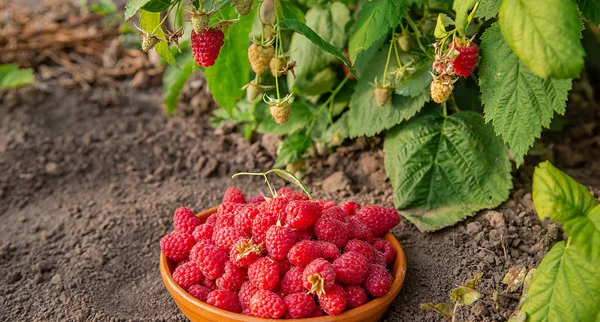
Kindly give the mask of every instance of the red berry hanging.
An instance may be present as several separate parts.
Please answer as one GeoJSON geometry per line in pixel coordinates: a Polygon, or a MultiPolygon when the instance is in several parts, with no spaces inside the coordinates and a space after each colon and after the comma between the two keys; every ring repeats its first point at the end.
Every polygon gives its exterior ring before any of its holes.
{"type": "Polygon", "coordinates": [[[479,51],[478,46],[474,43],[468,40],[466,41],[457,40],[449,44],[449,48],[456,50],[458,54],[453,61],[452,65],[456,75],[464,77],[468,77],[474,70],[477,64],[479,57],[479,51]]]}
{"type": "Polygon", "coordinates": [[[200,33],[196,33],[196,31],[192,30],[191,38],[192,50],[195,60],[201,67],[209,67],[213,65],[218,57],[220,50],[224,43],[224,33],[219,29],[203,29],[200,33]]]}

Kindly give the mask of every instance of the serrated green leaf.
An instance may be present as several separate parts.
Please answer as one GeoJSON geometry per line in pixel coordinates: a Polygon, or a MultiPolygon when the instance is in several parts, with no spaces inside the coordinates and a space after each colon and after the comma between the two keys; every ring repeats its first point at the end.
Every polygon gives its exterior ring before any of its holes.
{"type": "Polygon", "coordinates": [[[439,313],[444,316],[448,318],[453,316],[454,315],[452,309],[449,304],[445,303],[440,303],[436,304],[430,303],[424,303],[420,304],[420,309],[423,310],[431,310],[439,313]]]}
{"type": "MultiPolygon", "coordinates": [[[[399,95],[393,95],[391,102],[381,107],[377,106],[375,102],[374,91],[375,87],[372,83],[377,75],[381,79],[386,61],[387,52],[389,47],[387,45],[383,50],[376,54],[371,63],[357,84],[354,92],[351,98],[348,120],[348,133],[350,137],[367,136],[372,136],[391,128],[399,123],[412,117],[421,109],[430,98],[429,91],[421,91],[419,95],[413,98],[399,95]]],[[[398,66],[395,59],[390,61],[389,66],[390,70],[398,66]]]]}
{"type": "MultiPolygon", "coordinates": [[[[272,133],[278,135],[285,135],[294,133],[302,129],[309,124],[313,116],[313,114],[307,106],[300,102],[296,101],[292,103],[290,118],[286,124],[280,125],[275,122],[270,116],[270,115],[265,115],[265,117],[258,127],[257,131],[261,133],[272,133]]],[[[268,106],[265,108],[266,114],[269,114],[268,106]]]]}
{"type": "Polygon", "coordinates": [[[21,87],[22,86],[33,83],[34,80],[33,71],[32,69],[20,69],[17,64],[7,64],[3,65],[0,65],[0,89],[5,89],[21,87]]]}
{"type": "Polygon", "coordinates": [[[280,8],[284,19],[291,19],[299,21],[303,23],[306,23],[306,18],[305,20],[304,12],[293,3],[292,2],[284,1],[280,1],[281,6],[280,8]]]}
{"type": "Polygon", "coordinates": [[[165,97],[163,102],[167,108],[168,114],[172,114],[175,111],[181,91],[190,76],[198,67],[192,56],[191,51],[186,49],[183,54],[180,55],[176,58],[178,65],[183,66],[180,70],[172,66],[167,66],[163,75],[163,90],[165,97]]]}
{"type": "MultiPolygon", "coordinates": [[[[249,45],[248,36],[251,31],[253,21],[256,16],[256,9],[254,9],[247,15],[241,16],[240,20],[224,32],[224,44],[214,65],[203,70],[206,78],[207,83],[213,97],[217,103],[231,113],[236,102],[244,95],[244,91],[240,89],[250,80],[250,65],[247,56],[247,49],[249,45]]],[[[234,10],[234,7],[227,7],[221,10],[234,10]]]]}
{"type": "MultiPolygon", "coordinates": [[[[541,321],[596,321],[600,315],[600,279],[598,278],[600,262],[587,257],[582,253],[577,245],[566,245],[564,240],[555,244],[542,261],[537,269],[521,310],[527,313],[528,321],[534,322],[541,321]]],[[[596,252],[600,251],[600,247],[597,244],[593,245],[596,252]]]]}
{"type": "Polygon", "coordinates": [[[152,12],[160,12],[165,10],[168,9],[171,3],[171,0],[151,0],[145,4],[142,8],[144,10],[152,12]]]}
{"type": "Polygon", "coordinates": [[[542,219],[548,217],[553,220],[564,222],[578,216],[583,216],[594,208],[597,204],[595,199],[586,188],[561,171],[556,168],[549,162],[543,162],[538,165],[534,172],[532,188],[533,190],[532,197],[535,208],[539,218],[542,219]]]}
{"type": "MultiPolygon", "coordinates": [[[[160,12],[151,12],[141,9],[140,12],[140,28],[149,33],[155,35],[161,39],[165,39],[165,35],[163,31],[160,27],[160,12]]],[[[170,65],[177,66],[175,57],[169,48],[167,41],[161,41],[156,44],[154,48],[159,55],[164,61],[170,65]]]]}
{"type": "Polygon", "coordinates": [[[454,24],[454,21],[444,13],[440,13],[438,16],[437,21],[434,32],[434,36],[437,38],[444,38],[447,34],[446,27],[452,24],[454,24]]]}
{"type": "Polygon", "coordinates": [[[292,87],[297,82],[301,84],[308,81],[314,74],[337,59],[339,59],[348,66],[351,72],[355,72],[349,61],[343,55],[339,48],[343,48],[346,38],[345,26],[350,20],[350,13],[346,6],[340,3],[334,3],[327,9],[311,9],[307,12],[306,17],[307,25],[297,20],[286,19],[280,22],[280,26],[295,31],[290,45],[291,55],[291,59],[297,62],[296,79],[292,78],[293,74],[288,77],[288,82],[292,87]],[[325,52],[318,52],[319,49],[325,52]]]}
{"type": "Polygon", "coordinates": [[[442,116],[437,108],[425,112],[388,132],[384,142],[385,167],[393,188],[395,204],[401,214],[423,231],[436,230],[453,224],[469,216],[482,209],[494,208],[506,199],[512,186],[510,161],[506,150],[501,140],[493,133],[493,129],[484,123],[480,114],[473,112],[459,112],[446,117],[442,116]]]}
{"type": "Polygon", "coordinates": [[[600,0],[576,0],[577,3],[581,12],[583,13],[583,15],[597,25],[600,24],[600,0]]]}
{"type": "Polygon", "coordinates": [[[501,3],[502,5],[502,0],[479,0],[479,7],[477,11],[475,16],[478,18],[482,18],[486,20],[492,19],[492,18],[496,17],[500,9],[501,3]]]}
{"type": "Polygon", "coordinates": [[[124,19],[127,20],[134,16],[144,5],[150,1],[151,0],[127,0],[125,6],[124,19]]]}
{"type": "Polygon", "coordinates": [[[310,193],[307,187],[297,178],[291,173],[289,171],[281,169],[272,169],[267,172],[267,174],[272,172],[273,173],[274,173],[283,179],[289,182],[294,184],[302,189],[312,201],[314,198],[310,193]]]}
{"type": "Polygon", "coordinates": [[[431,71],[433,62],[428,60],[420,63],[417,67],[416,71],[401,82],[397,85],[395,90],[396,94],[405,96],[416,97],[420,95],[425,91],[426,91],[432,81],[431,71]]]}
{"type": "Polygon", "coordinates": [[[458,287],[453,289],[450,296],[453,302],[457,303],[459,306],[470,305],[477,301],[482,296],[479,292],[472,288],[463,286],[458,287]]]}
{"type": "Polygon", "coordinates": [[[455,22],[456,28],[460,35],[464,36],[465,34],[468,23],[468,16],[471,10],[474,6],[478,0],[455,0],[453,4],[453,9],[456,13],[455,22]]]}
{"type": "Polygon", "coordinates": [[[373,0],[364,5],[359,13],[359,18],[355,26],[354,31],[349,44],[349,54],[353,62],[356,58],[361,51],[368,49],[378,40],[383,36],[388,33],[390,29],[395,28],[400,23],[408,5],[407,0],[373,0]]]}
{"type": "Polygon", "coordinates": [[[529,69],[542,78],[552,77],[559,78],[578,78],[584,65],[584,50],[580,40],[581,38],[582,23],[575,5],[572,1],[556,0],[540,0],[534,1],[512,0],[504,0],[500,9],[499,18],[500,27],[504,38],[518,57],[529,69]]]}
{"type": "Polygon", "coordinates": [[[305,153],[312,144],[312,139],[304,133],[295,133],[286,138],[286,139],[281,146],[278,151],[278,155],[274,167],[281,167],[292,163],[297,161],[301,159],[303,154],[305,153]]]}
{"type": "Polygon", "coordinates": [[[542,79],[530,71],[516,56],[504,40],[499,28],[496,23],[482,35],[481,52],[481,58],[479,73],[479,79],[486,122],[492,122],[496,133],[508,144],[513,152],[517,164],[522,163],[524,156],[535,141],[540,135],[543,127],[548,127],[555,112],[559,114],[564,114],[568,92],[571,87],[571,80],[550,78],[542,79]]]}
{"type": "Polygon", "coordinates": [[[600,207],[598,205],[584,216],[576,217],[565,222],[564,225],[565,230],[571,239],[571,245],[577,247],[579,253],[591,262],[600,263],[600,207]]]}
{"type": "Polygon", "coordinates": [[[382,35],[373,45],[371,45],[369,49],[361,51],[360,52],[354,61],[354,65],[356,72],[359,77],[359,79],[363,78],[364,74],[371,68],[371,62],[373,58],[379,51],[388,39],[387,34],[382,35]]]}

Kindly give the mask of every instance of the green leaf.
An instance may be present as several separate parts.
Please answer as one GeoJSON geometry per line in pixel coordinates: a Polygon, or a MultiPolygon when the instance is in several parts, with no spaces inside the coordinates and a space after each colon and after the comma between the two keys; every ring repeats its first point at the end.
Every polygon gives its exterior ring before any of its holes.
{"type": "Polygon", "coordinates": [[[427,90],[430,85],[432,81],[431,71],[433,62],[428,60],[419,64],[415,72],[406,78],[400,83],[397,85],[395,90],[396,94],[413,97],[417,97],[427,90]]]}
{"type": "MultiPolygon", "coordinates": [[[[587,257],[581,251],[578,245],[573,244],[567,245],[562,241],[555,244],[542,261],[537,269],[521,310],[527,313],[528,321],[534,322],[541,321],[597,321],[600,314],[600,280],[597,275],[600,262],[597,255],[595,259],[587,257]]],[[[596,253],[600,250],[600,246],[596,243],[593,247],[596,253]]]]}
{"type": "Polygon", "coordinates": [[[373,58],[379,51],[388,39],[386,33],[384,35],[366,50],[360,51],[357,57],[354,61],[354,66],[359,79],[361,79],[364,75],[371,67],[371,62],[373,58]]]}
{"type": "MultiPolygon", "coordinates": [[[[418,96],[413,98],[399,95],[393,95],[391,102],[381,107],[377,106],[375,102],[374,91],[375,87],[372,83],[377,75],[381,79],[386,61],[387,52],[389,47],[385,46],[383,50],[376,54],[371,63],[360,79],[351,98],[348,120],[348,133],[350,137],[367,136],[373,136],[400,123],[414,116],[425,104],[429,99],[429,91],[421,91],[418,96]]],[[[392,71],[397,65],[394,58],[389,64],[392,71]]]]}
{"type": "Polygon", "coordinates": [[[456,28],[460,35],[464,36],[468,25],[468,19],[469,11],[473,8],[477,1],[475,0],[455,0],[453,4],[453,9],[456,13],[456,18],[455,16],[456,24],[455,22],[456,28]]]}
{"type": "MultiPolygon", "coordinates": [[[[275,122],[269,115],[265,115],[265,119],[259,124],[257,131],[261,133],[272,133],[278,135],[292,134],[302,129],[309,124],[313,116],[313,114],[307,106],[300,102],[296,101],[292,103],[290,118],[286,124],[280,125],[275,122]]],[[[267,106],[266,108],[267,114],[269,114],[267,106]]]]}
{"type": "Polygon", "coordinates": [[[564,223],[565,230],[571,239],[571,245],[575,246],[584,257],[593,262],[600,262],[600,206],[597,206],[589,212],[586,216],[576,217],[564,223]]]}
{"type": "Polygon", "coordinates": [[[394,191],[395,204],[401,214],[423,231],[436,230],[453,224],[482,209],[494,208],[507,199],[512,183],[510,172],[511,168],[507,151],[499,138],[494,135],[492,128],[484,123],[480,114],[473,112],[459,112],[447,117],[442,116],[438,110],[425,112],[388,132],[384,142],[385,167],[394,191]]]}
{"type": "Polygon", "coordinates": [[[333,45],[324,40],[318,34],[305,24],[297,20],[286,19],[280,22],[281,27],[293,30],[297,33],[303,35],[315,45],[324,51],[333,55],[339,59],[345,64],[349,67],[350,71],[354,74],[354,70],[349,61],[345,58],[340,50],[333,45]]]}
{"type": "Polygon", "coordinates": [[[312,145],[312,141],[310,137],[303,133],[296,133],[289,136],[283,143],[279,149],[277,158],[275,162],[275,167],[281,167],[292,163],[297,161],[301,159],[305,151],[312,145]]]}
{"type": "MultiPolygon", "coordinates": [[[[160,12],[150,12],[142,9],[140,12],[140,28],[151,34],[155,35],[161,39],[165,39],[165,35],[161,28],[159,27],[160,23],[160,12]]],[[[164,61],[170,65],[176,65],[175,57],[170,50],[167,41],[161,41],[156,44],[154,48],[159,55],[164,61]]]]}
{"type": "Polygon", "coordinates": [[[477,11],[475,16],[478,18],[482,18],[486,20],[488,20],[496,17],[500,9],[501,3],[502,5],[502,0],[479,0],[479,7],[477,11]]]}
{"type": "Polygon", "coordinates": [[[446,26],[454,24],[454,21],[444,13],[440,13],[438,16],[437,21],[434,32],[434,36],[437,38],[443,38],[447,35],[446,26]]]}
{"type": "Polygon", "coordinates": [[[171,0],[151,0],[145,4],[142,8],[144,10],[152,12],[160,12],[165,10],[169,8],[171,4],[171,0]]]}
{"type": "Polygon", "coordinates": [[[303,11],[297,7],[294,3],[286,1],[280,1],[281,7],[282,16],[286,19],[291,19],[299,21],[306,24],[306,20],[303,11]]]}
{"type": "Polygon", "coordinates": [[[524,156],[535,141],[540,135],[543,127],[549,127],[550,123],[555,112],[561,114],[565,112],[566,102],[571,85],[571,80],[548,78],[544,80],[535,75],[517,57],[504,40],[497,24],[495,24],[482,35],[481,52],[482,59],[480,63],[479,78],[486,122],[492,122],[496,133],[508,144],[513,152],[517,164],[522,163],[524,156]]]}
{"type": "Polygon", "coordinates": [[[580,10],[586,18],[590,19],[596,25],[600,24],[600,0],[576,0],[580,10]]]}
{"type": "Polygon", "coordinates": [[[0,65],[0,89],[5,89],[21,87],[22,86],[33,83],[34,80],[33,71],[32,69],[20,69],[17,64],[6,64],[4,65],[0,65]]]}
{"type": "Polygon", "coordinates": [[[124,19],[127,20],[134,16],[143,6],[151,0],[127,0],[125,6],[124,19]]]}
{"type": "Polygon", "coordinates": [[[273,173],[274,173],[283,179],[289,182],[294,184],[302,189],[312,201],[314,198],[310,193],[307,187],[297,178],[291,173],[289,171],[281,169],[273,169],[266,172],[267,174],[272,172],[273,173]]]}
{"type": "Polygon", "coordinates": [[[477,301],[482,296],[479,292],[472,288],[463,286],[458,287],[453,289],[450,296],[453,302],[457,303],[459,306],[470,305],[477,301]]]}
{"type": "Polygon", "coordinates": [[[479,280],[483,275],[483,273],[479,273],[473,276],[475,277],[471,280],[468,280],[465,284],[465,286],[469,288],[473,288],[474,289],[477,285],[477,283],[479,280]]]}
{"type": "Polygon", "coordinates": [[[359,18],[355,26],[354,31],[349,44],[349,54],[353,62],[356,59],[358,54],[362,51],[370,48],[375,42],[388,33],[391,28],[395,28],[401,22],[402,18],[406,11],[408,4],[406,0],[374,0],[365,4],[359,14],[359,18]]]}
{"type": "Polygon", "coordinates": [[[180,93],[183,87],[191,75],[198,67],[192,56],[191,51],[186,50],[183,54],[177,57],[177,64],[183,67],[180,70],[172,66],[167,67],[163,75],[163,90],[165,97],[163,102],[167,108],[168,114],[172,114],[176,109],[180,93]]]}
{"type": "Polygon", "coordinates": [[[421,304],[420,305],[420,309],[423,310],[431,310],[437,312],[442,315],[448,318],[452,317],[454,314],[452,308],[446,303],[440,303],[436,304],[430,303],[423,303],[421,304]]]}
{"type": "Polygon", "coordinates": [[[586,188],[561,171],[556,168],[549,162],[543,162],[538,165],[534,172],[532,188],[533,189],[532,198],[537,213],[540,219],[548,217],[553,220],[560,221],[564,223],[568,220],[578,216],[583,216],[594,208],[597,204],[595,199],[586,188]]]}
{"type": "Polygon", "coordinates": [[[575,5],[572,1],[558,0],[540,0],[534,1],[512,0],[504,0],[500,9],[499,19],[502,35],[515,53],[531,71],[543,78],[551,77],[560,78],[577,78],[584,65],[584,50],[580,40],[581,38],[582,23],[575,5]]]}
{"type": "MultiPolygon", "coordinates": [[[[240,20],[224,32],[224,44],[214,65],[204,69],[206,80],[212,95],[216,102],[231,113],[235,103],[245,94],[241,88],[250,81],[250,65],[247,56],[247,49],[249,45],[248,36],[251,30],[253,21],[256,16],[256,9],[253,9],[249,14],[241,17],[240,20]]],[[[233,11],[233,6],[228,8],[233,11]]]]}

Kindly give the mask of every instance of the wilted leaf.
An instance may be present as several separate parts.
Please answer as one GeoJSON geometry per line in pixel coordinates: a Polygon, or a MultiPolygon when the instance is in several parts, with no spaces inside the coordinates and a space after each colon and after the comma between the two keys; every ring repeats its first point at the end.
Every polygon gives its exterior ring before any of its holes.
{"type": "Polygon", "coordinates": [[[519,266],[511,267],[507,273],[504,277],[502,281],[503,284],[507,285],[507,291],[512,292],[516,291],[523,283],[528,269],[524,266],[520,265],[519,266]]]}
{"type": "Polygon", "coordinates": [[[527,314],[524,312],[520,311],[516,311],[510,316],[507,322],[526,322],[527,318],[527,314]]]}
{"type": "Polygon", "coordinates": [[[445,317],[449,318],[453,316],[453,311],[449,304],[445,303],[434,304],[432,303],[423,303],[421,304],[420,305],[420,309],[423,310],[431,310],[437,312],[441,314],[445,317]]]}
{"type": "Polygon", "coordinates": [[[289,182],[294,184],[302,189],[307,195],[312,200],[314,200],[307,187],[297,178],[291,173],[289,171],[281,169],[273,169],[266,172],[269,173],[273,172],[274,173],[283,179],[289,182]]]}
{"type": "Polygon", "coordinates": [[[534,276],[536,270],[535,268],[530,270],[529,271],[524,280],[523,285],[522,294],[518,304],[517,308],[520,308],[527,296],[528,291],[534,276]]]}
{"type": "Polygon", "coordinates": [[[473,279],[466,282],[465,285],[467,287],[472,288],[474,289],[477,285],[478,280],[483,276],[483,273],[479,273],[475,275],[473,279]]]}
{"type": "Polygon", "coordinates": [[[482,296],[479,292],[472,288],[463,286],[458,287],[453,289],[450,296],[453,302],[457,303],[459,306],[470,305],[477,301],[482,296]]]}

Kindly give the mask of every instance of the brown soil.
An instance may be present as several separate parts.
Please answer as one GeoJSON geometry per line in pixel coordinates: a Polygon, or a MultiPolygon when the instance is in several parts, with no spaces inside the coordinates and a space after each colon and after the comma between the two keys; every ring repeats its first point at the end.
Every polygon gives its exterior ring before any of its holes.
{"type": "MultiPolygon", "coordinates": [[[[43,79],[38,72],[36,85],[0,93],[0,281],[0,318],[9,321],[185,321],[163,285],[158,272],[159,238],[171,230],[172,211],[179,206],[188,206],[198,211],[216,205],[227,187],[235,183],[248,194],[266,193],[262,180],[247,178],[231,180],[231,174],[241,171],[261,171],[271,168],[277,137],[259,136],[249,143],[229,125],[215,130],[208,125],[209,111],[215,108],[200,77],[188,83],[177,116],[167,116],[162,106],[160,87],[134,88],[128,80],[83,89],[76,84],[61,85],[53,78],[43,79]]],[[[421,233],[405,220],[393,231],[405,249],[408,262],[406,281],[398,298],[385,316],[386,321],[441,321],[440,315],[419,310],[419,303],[448,301],[448,291],[482,271],[479,289],[486,294],[506,289],[501,281],[508,268],[518,265],[535,267],[555,240],[562,239],[560,226],[537,220],[531,200],[530,181],[533,167],[540,158],[533,156],[515,172],[515,187],[509,200],[497,209],[483,212],[459,224],[435,233],[421,233]]],[[[339,202],[349,199],[365,204],[374,203],[392,206],[391,189],[385,175],[380,138],[355,140],[327,157],[309,159],[305,180],[316,196],[330,198],[339,202]]],[[[546,156],[552,158],[557,165],[591,188],[600,188],[600,132],[597,126],[600,115],[600,106],[580,97],[576,89],[571,98],[569,126],[556,134],[548,133],[545,143],[554,147],[546,156]]],[[[499,297],[498,310],[489,294],[472,307],[459,309],[458,321],[503,321],[511,314],[520,293],[499,297]]]]}

